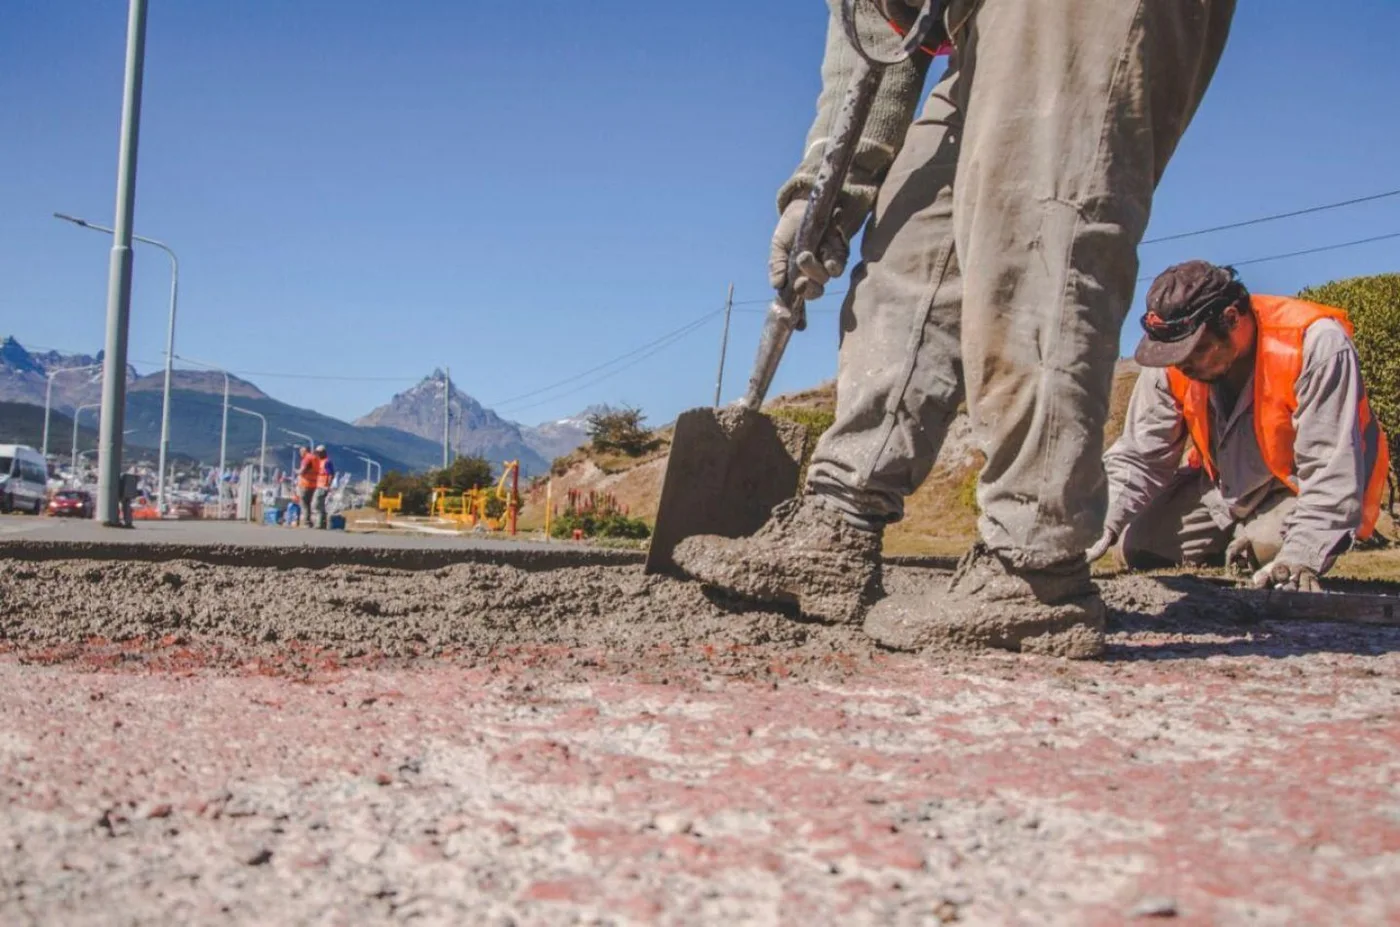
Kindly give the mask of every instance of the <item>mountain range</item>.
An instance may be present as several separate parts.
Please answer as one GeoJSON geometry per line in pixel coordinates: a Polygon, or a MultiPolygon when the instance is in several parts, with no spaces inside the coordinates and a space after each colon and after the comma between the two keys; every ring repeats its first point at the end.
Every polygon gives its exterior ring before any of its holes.
{"type": "MultiPolygon", "coordinates": [[[[413,387],[351,423],[275,400],[254,384],[237,376],[229,375],[230,404],[267,417],[268,466],[290,465],[290,446],[303,440],[289,432],[311,435],[316,443],[325,443],[343,471],[358,472],[364,456],[376,460],[385,470],[420,471],[441,466],[443,423],[443,373],[436,370],[413,387]]],[[[497,467],[506,460],[520,460],[523,474],[544,474],[553,458],[567,453],[587,440],[586,416],[604,407],[592,407],[579,415],[533,427],[508,421],[454,386],[449,400],[452,416],[449,443],[455,455],[480,455],[497,467]]],[[[223,409],[224,374],[218,372],[177,369],[172,376],[171,451],[211,463],[218,461],[223,409]]],[[[101,355],[29,352],[12,336],[0,343],[0,401],[43,407],[50,373],[100,364],[101,355]]],[[[128,445],[154,447],[159,443],[163,372],[140,375],[129,366],[126,423],[128,445]]],[[[98,404],[101,394],[101,368],[53,376],[53,409],[66,413],[62,433],[51,435],[50,452],[67,446],[72,426],[69,418],[77,407],[98,404]]],[[[255,462],[260,450],[262,424],[254,415],[230,412],[226,460],[255,462]]],[[[0,442],[26,440],[30,427],[21,428],[17,420],[28,416],[0,416],[0,442]]],[[[96,409],[83,411],[80,426],[96,426],[96,409]]]]}

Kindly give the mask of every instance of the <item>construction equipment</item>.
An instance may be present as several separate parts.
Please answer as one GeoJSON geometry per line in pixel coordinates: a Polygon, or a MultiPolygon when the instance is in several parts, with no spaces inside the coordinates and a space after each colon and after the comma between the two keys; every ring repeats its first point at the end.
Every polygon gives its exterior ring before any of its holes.
{"type": "Polygon", "coordinates": [[[738,537],[753,533],[765,522],[773,506],[796,494],[801,462],[807,451],[805,428],[762,415],[760,411],[792,333],[806,328],[805,301],[792,288],[799,275],[797,256],[805,252],[817,253],[824,240],[885,68],[940,42],[942,0],[926,0],[916,20],[904,31],[900,50],[892,57],[877,57],[866,48],[857,29],[856,0],[842,0],[842,19],[846,35],[859,57],[808,198],[808,206],[789,258],[788,283],[770,305],[745,397],[733,409],[696,408],[682,413],[677,419],[658,508],[657,520],[646,562],[646,573],[677,572],[673,550],[683,538],[705,534],[738,537]]]}

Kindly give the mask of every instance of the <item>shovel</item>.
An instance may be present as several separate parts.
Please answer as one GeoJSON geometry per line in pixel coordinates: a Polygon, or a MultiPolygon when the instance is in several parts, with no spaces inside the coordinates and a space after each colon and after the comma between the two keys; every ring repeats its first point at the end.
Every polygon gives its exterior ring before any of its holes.
{"type": "Polygon", "coordinates": [[[769,417],[759,412],[792,334],[806,328],[805,300],[791,289],[799,274],[795,258],[804,252],[817,253],[830,224],[885,67],[913,53],[939,24],[934,0],[927,2],[919,20],[906,36],[900,57],[878,60],[864,51],[855,27],[854,0],[845,0],[842,13],[847,35],[858,53],[857,63],[808,198],[808,206],[789,259],[788,284],[770,304],[745,398],[729,409],[696,408],[682,413],[677,419],[645,569],[646,573],[680,573],[672,553],[683,539],[701,534],[734,538],[750,535],[763,525],[775,505],[796,495],[801,464],[808,451],[806,430],[798,424],[769,417]]]}

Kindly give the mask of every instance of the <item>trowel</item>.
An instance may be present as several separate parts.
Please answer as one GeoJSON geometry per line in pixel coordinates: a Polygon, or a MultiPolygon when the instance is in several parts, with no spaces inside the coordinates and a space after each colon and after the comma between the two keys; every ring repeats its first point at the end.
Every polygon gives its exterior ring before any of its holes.
{"type": "Polygon", "coordinates": [[[771,418],[760,411],[792,333],[806,328],[805,301],[791,287],[798,278],[797,256],[805,252],[816,253],[826,234],[885,68],[917,53],[940,28],[941,0],[927,0],[913,24],[903,32],[902,48],[894,58],[876,58],[864,46],[857,31],[855,5],[861,0],[843,0],[842,19],[846,35],[857,53],[856,66],[808,197],[808,207],[789,257],[788,285],[770,303],[745,397],[729,409],[696,408],[683,412],[677,419],[645,569],[647,573],[680,573],[672,554],[681,540],[695,535],[748,536],[762,526],[774,506],[796,494],[801,462],[808,452],[806,430],[798,424],[771,418]]]}

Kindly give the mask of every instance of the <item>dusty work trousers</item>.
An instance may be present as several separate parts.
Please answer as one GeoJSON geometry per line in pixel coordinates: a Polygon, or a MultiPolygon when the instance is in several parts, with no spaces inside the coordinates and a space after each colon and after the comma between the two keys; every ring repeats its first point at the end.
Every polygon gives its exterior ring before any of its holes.
{"type": "Polygon", "coordinates": [[[1221,527],[1202,500],[1213,487],[1210,480],[1201,469],[1181,469],[1175,478],[1124,530],[1118,550],[1126,565],[1134,569],[1150,569],[1179,566],[1222,566],[1230,542],[1237,535],[1249,540],[1256,559],[1262,564],[1271,561],[1282,548],[1287,520],[1295,508],[1296,496],[1279,481],[1248,516],[1233,525],[1221,527]]]}
{"type": "Polygon", "coordinates": [[[313,505],[316,492],[316,487],[299,487],[300,496],[302,525],[307,528],[315,528],[315,521],[313,505]]]}
{"type": "Polygon", "coordinates": [[[982,539],[1013,563],[1033,569],[1078,556],[1098,538],[1108,502],[1101,453],[1114,362],[1138,271],[1136,249],[1148,221],[1153,192],[1218,63],[1233,12],[1234,0],[953,0],[948,13],[958,48],[882,184],[843,312],[836,420],[816,449],[807,487],[855,520],[878,526],[901,518],[904,499],[926,479],[960,403],[966,399],[978,443],[987,458],[977,493],[982,539]]]}
{"type": "Polygon", "coordinates": [[[322,530],[327,529],[327,503],[330,489],[317,487],[314,491],[311,506],[311,523],[314,528],[322,530]]]}

